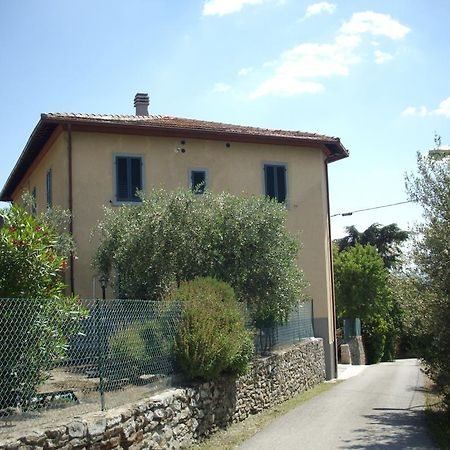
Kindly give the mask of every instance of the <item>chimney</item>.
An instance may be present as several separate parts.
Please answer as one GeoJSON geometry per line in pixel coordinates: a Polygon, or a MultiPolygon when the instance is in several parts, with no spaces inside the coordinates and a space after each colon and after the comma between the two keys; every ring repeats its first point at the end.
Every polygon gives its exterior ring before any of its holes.
{"type": "Polygon", "coordinates": [[[136,109],[136,116],[148,116],[149,96],[147,93],[137,93],[135,96],[134,101],[134,105],[136,109]]]}

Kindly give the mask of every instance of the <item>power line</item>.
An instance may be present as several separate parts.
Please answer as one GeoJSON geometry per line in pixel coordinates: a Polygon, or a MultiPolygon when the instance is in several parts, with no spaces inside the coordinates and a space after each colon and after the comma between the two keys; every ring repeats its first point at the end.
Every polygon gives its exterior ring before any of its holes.
{"type": "Polygon", "coordinates": [[[329,217],[344,216],[350,216],[354,214],[355,213],[372,210],[390,207],[413,202],[410,199],[409,201],[405,201],[389,204],[383,205],[367,208],[357,210],[349,212],[333,214],[329,217]]]}

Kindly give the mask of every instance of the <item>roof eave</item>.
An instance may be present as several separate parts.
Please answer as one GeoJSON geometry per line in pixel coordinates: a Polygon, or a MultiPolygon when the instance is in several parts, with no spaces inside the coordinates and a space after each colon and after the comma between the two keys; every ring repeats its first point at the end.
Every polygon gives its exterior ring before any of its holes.
{"type": "Polygon", "coordinates": [[[51,123],[41,115],[41,117],[30,136],[20,156],[10,174],[3,188],[0,193],[0,201],[8,202],[12,202],[12,194],[20,183],[23,177],[37,154],[39,154],[40,150],[45,143],[46,142],[57,125],[56,123],[51,123]]]}

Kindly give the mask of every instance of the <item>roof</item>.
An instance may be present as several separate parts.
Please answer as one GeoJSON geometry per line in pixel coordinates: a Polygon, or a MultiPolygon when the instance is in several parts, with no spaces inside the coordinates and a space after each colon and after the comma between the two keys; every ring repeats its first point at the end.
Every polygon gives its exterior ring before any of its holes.
{"type": "Polygon", "coordinates": [[[321,146],[328,156],[329,162],[348,157],[348,152],[341,143],[339,138],[320,134],[298,131],[278,130],[237,125],[191,119],[157,115],[142,116],[128,115],[110,115],[67,113],[43,113],[41,117],[3,188],[0,194],[0,201],[11,201],[12,194],[23,178],[26,172],[56,128],[61,125],[65,126],[70,125],[73,130],[136,134],[206,139],[253,143],[268,143],[280,145],[293,145],[303,146],[308,145],[321,146]]]}

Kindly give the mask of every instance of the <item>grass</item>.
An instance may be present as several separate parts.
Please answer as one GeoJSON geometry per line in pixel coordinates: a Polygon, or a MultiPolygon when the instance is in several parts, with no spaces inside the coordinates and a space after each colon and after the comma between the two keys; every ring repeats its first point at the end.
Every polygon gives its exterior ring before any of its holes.
{"type": "Polygon", "coordinates": [[[229,450],[234,449],[240,444],[251,437],[264,428],[273,420],[285,414],[296,407],[318,395],[334,387],[338,382],[333,383],[322,383],[303,393],[298,395],[287,401],[263,411],[255,415],[251,415],[245,420],[241,422],[232,424],[225,430],[218,431],[202,443],[192,446],[190,450],[229,450]]]}
{"type": "Polygon", "coordinates": [[[450,448],[450,413],[444,409],[442,399],[435,391],[434,387],[430,382],[429,391],[426,397],[426,420],[429,432],[433,439],[440,449],[449,450],[450,448]]]}

